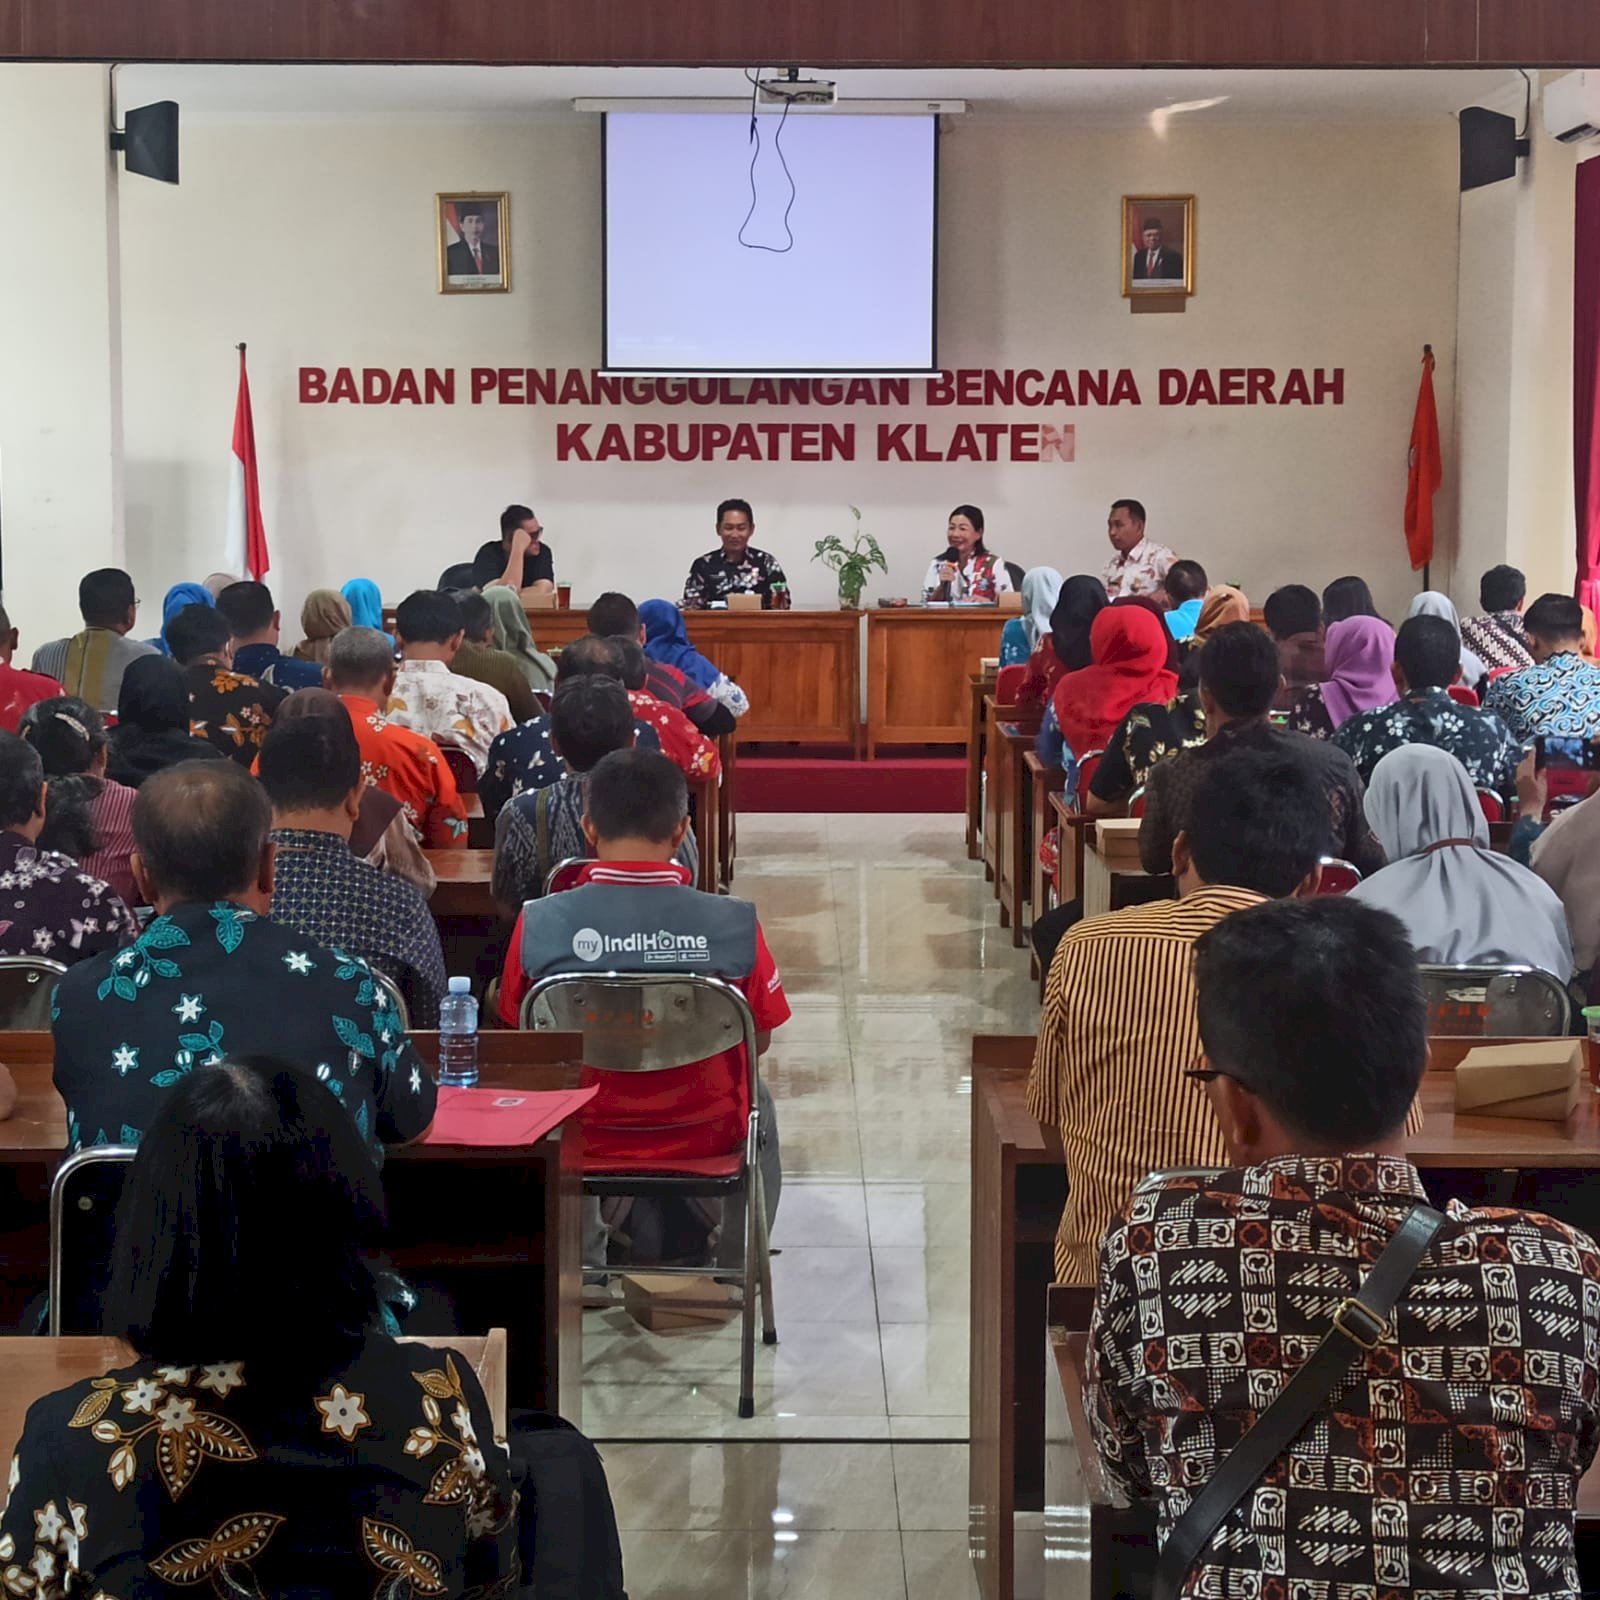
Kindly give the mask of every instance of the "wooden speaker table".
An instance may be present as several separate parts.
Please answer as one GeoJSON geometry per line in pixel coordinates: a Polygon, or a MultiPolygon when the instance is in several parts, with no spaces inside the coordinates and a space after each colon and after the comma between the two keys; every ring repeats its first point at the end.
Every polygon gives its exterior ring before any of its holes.
{"type": "Polygon", "coordinates": [[[966,744],[973,710],[971,680],[983,659],[997,656],[1005,616],[993,607],[945,609],[906,607],[866,611],[868,704],[866,754],[870,761],[881,743],[928,744],[966,744]]]}

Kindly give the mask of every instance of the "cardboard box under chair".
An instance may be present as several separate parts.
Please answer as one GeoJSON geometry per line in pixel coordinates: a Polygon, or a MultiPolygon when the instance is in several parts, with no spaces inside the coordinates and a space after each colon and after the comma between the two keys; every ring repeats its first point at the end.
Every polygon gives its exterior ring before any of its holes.
{"type": "Polygon", "coordinates": [[[1456,1111],[1475,1115],[1566,1124],[1576,1111],[1584,1073],[1582,1042],[1574,1037],[1530,1043],[1475,1047],[1466,1054],[1456,1068],[1456,1111]]]}
{"type": "Polygon", "coordinates": [[[624,1307],[628,1315],[644,1328],[659,1335],[711,1329],[728,1323],[741,1312],[742,1302],[738,1288],[717,1283],[709,1276],[682,1276],[658,1273],[630,1272],[622,1275],[624,1307]]]}

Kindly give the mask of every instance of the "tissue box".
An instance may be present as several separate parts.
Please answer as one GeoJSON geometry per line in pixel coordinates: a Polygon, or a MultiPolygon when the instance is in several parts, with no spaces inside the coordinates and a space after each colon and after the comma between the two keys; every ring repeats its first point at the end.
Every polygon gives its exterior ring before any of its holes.
{"type": "Polygon", "coordinates": [[[1136,870],[1140,869],[1139,842],[1140,818],[1112,818],[1098,820],[1095,825],[1095,852],[1107,863],[1136,870]]]}
{"type": "Polygon", "coordinates": [[[1463,1057],[1456,1070],[1456,1110],[1483,1116],[1562,1122],[1568,1120],[1576,1111],[1583,1072],[1582,1040],[1565,1038],[1545,1042],[1475,1047],[1463,1057]]]}

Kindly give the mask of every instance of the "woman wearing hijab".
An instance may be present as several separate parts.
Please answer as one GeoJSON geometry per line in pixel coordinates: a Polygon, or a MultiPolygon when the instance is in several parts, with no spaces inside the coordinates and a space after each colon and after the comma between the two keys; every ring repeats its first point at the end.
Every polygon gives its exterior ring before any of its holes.
{"type": "Polygon", "coordinates": [[[393,637],[384,629],[381,593],[375,582],[365,578],[356,578],[345,583],[340,591],[350,608],[352,625],[369,628],[381,633],[393,645],[393,637]]]}
{"type": "Polygon", "coordinates": [[[171,656],[172,652],[166,638],[167,628],[173,620],[185,607],[196,604],[214,608],[215,601],[211,591],[202,584],[182,583],[170,587],[163,601],[161,634],[145,642],[164,656],[171,656]]]}
{"type": "Polygon", "coordinates": [[[749,710],[749,700],[743,691],[690,643],[681,612],[674,603],[660,599],[651,599],[638,607],[639,619],[645,630],[644,651],[651,659],[676,668],[738,718],[749,710]]]}
{"type": "Polygon", "coordinates": [[[190,735],[190,701],[180,668],[168,657],[148,656],[131,663],[122,680],[117,707],[118,725],[113,732],[106,772],[111,781],[137,789],[149,775],[186,760],[229,759],[208,741],[190,735]]]}
{"type": "Polygon", "coordinates": [[[240,576],[224,572],[218,571],[210,574],[203,580],[203,586],[213,601],[223,590],[238,582],[244,581],[240,576]]]}
{"type": "Polygon", "coordinates": [[[337,590],[317,589],[308,594],[302,608],[302,638],[291,653],[296,659],[326,663],[330,642],[336,634],[352,624],[351,605],[337,590]]]}
{"type": "Polygon", "coordinates": [[[1359,616],[1375,617],[1379,615],[1369,587],[1365,580],[1357,576],[1346,576],[1333,581],[1323,590],[1322,607],[1324,623],[1330,627],[1336,622],[1359,616]]]}
{"type": "Polygon", "coordinates": [[[1048,631],[1042,635],[1028,661],[1026,677],[1017,697],[1020,705],[1048,704],[1057,682],[1064,672],[1079,670],[1090,663],[1089,632],[1095,616],[1109,604],[1102,580],[1097,576],[1079,575],[1064,580],[1049,616],[1048,631]]]}
{"type": "Polygon", "coordinates": [[[1295,698],[1289,710],[1287,727],[1324,740],[1355,714],[1393,703],[1396,697],[1393,673],[1395,633],[1383,619],[1369,616],[1352,616],[1329,626],[1325,640],[1325,682],[1306,686],[1295,698]]]}
{"type": "MultiPolygon", "coordinates": [[[[1407,619],[1423,615],[1438,617],[1450,623],[1460,638],[1461,626],[1457,609],[1448,597],[1439,591],[1427,590],[1414,597],[1408,609],[1407,619]]],[[[1488,669],[1482,660],[1463,643],[1460,655],[1461,681],[1469,688],[1481,694],[1488,669]]]]}
{"type": "Polygon", "coordinates": [[[1062,575],[1055,568],[1037,567],[1028,570],[1021,585],[1022,615],[1009,618],[1001,632],[1000,667],[1026,663],[1049,634],[1052,614],[1063,585],[1062,575]]]}
{"type": "Polygon", "coordinates": [[[514,657],[532,690],[537,693],[548,693],[554,688],[555,664],[552,658],[537,649],[523,604],[517,591],[499,584],[482,592],[493,614],[493,647],[514,657]]]}
{"type": "Polygon", "coordinates": [[[1392,913],[1403,922],[1422,962],[1440,964],[1532,965],[1567,983],[1575,968],[1566,915],[1559,897],[1537,874],[1489,848],[1488,828],[1469,777],[1455,757],[1434,746],[1407,745],[1380,759],[1365,793],[1364,812],[1390,862],[1350,892],[1352,897],[1392,913]]]}

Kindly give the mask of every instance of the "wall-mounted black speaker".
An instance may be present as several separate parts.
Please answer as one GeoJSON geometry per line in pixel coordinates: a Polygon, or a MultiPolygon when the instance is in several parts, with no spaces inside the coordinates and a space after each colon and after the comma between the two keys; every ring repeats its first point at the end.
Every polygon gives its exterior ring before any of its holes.
{"type": "Polygon", "coordinates": [[[179,183],[179,105],[173,101],[163,101],[130,110],[125,114],[124,128],[121,132],[113,131],[111,138],[112,148],[123,150],[126,171],[173,184],[179,183]]]}
{"type": "Polygon", "coordinates": [[[1517,138],[1515,118],[1480,107],[1463,108],[1459,115],[1460,189],[1464,192],[1516,176],[1516,159],[1529,153],[1529,140],[1517,138]]]}

